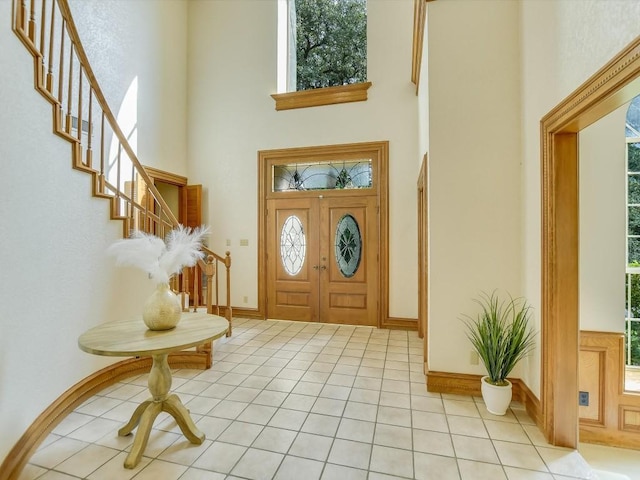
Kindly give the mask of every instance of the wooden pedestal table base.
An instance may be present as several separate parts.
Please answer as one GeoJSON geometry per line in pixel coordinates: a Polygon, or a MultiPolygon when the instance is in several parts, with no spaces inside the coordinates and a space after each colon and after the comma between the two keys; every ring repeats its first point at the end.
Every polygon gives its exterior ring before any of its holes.
{"type": "Polygon", "coordinates": [[[153,363],[148,380],[148,384],[152,397],[144,402],[136,408],[129,422],[118,431],[119,436],[128,436],[137,425],[138,427],[131,450],[124,463],[125,468],[133,469],[137,465],[145,449],[155,419],[160,412],[167,412],[175,419],[182,432],[191,443],[199,445],[203,443],[205,436],[202,432],[198,430],[188,412],[176,394],[169,395],[172,379],[167,360],[168,354],[162,355],[152,355],[153,363]]]}
{"type": "Polygon", "coordinates": [[[219,316],[203,313],[184,313],[175,329],[160,331],[149,331],[140,318],[121,322],[110,322],[92,328],[79,337],[78,344],[81,350],[97,355],[114,356],[151,356],[153,360],[147,385],[152,396],[136,408],[129,422],[118,431],[119,436],[129,435],[137,427],[132,447],[124,463],[125,467],[131,469],[136,467],[146,447],[155,418],[161,412],[167,412],[175,419],[185,437],[193,444],[203,444],[205,435],[197,429],[186,408],[176,394],[170,394],[172,379],[167,359],[169,353],[184,350],[219,338],[225,334],[230,326],[227,320],[219,316]]]}

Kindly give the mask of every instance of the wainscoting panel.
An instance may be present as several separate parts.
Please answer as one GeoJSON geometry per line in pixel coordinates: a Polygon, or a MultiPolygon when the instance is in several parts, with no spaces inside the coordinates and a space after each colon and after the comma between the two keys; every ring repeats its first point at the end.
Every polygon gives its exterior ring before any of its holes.
{"type": "Polygon", "coordinates": [[[581,422],[592,422],[596,424],[604,425],[603,412],[605,405],[603,397],[603,389],[600,387],[606,383],[606,373],[604,370],[606,359],[606,349],[587,349],[586,348],[579,351],[579,388],[580,392],[588,393],[589,399],[589,405],[579,405],[579,417],[581,422]]]}
{"type": "Polygon", "coordinates": [[[640,449],[640,393],[624,391],[624,337],[623,333],[580,331],[579,378],[579,391],[589,393],[589,406],[579,406],[579,429],[580,441],[636,449],[640,449]]]}

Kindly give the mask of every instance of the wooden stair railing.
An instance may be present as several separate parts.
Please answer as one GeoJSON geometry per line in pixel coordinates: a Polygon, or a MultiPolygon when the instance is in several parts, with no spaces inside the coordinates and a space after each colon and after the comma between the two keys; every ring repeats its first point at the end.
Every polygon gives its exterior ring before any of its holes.
{"type": "MultiPolygon", "coordinates": [[[[128,139],[134,131],[123,132],[108,104],[92,69],[76,28],[67,0],[14,0],[13,30],[34,58],[34,87],[52,104],[54,133],[72,143],[72,168],[90,173],[93,179],[93,195],[109,199],[111,218],[122,220],[124,237],[128,236],[132,230],[141,230],[163,238],[178,222],[139,160],[128,139]]],[[[191,305],[195,308],[205,306],[210,313],[224,314],[231,326],[232,316],[230,285],[230,269],[231,261],[229,251],[223,257],[204,247],[206,260],[174,280],[172,287],[184,297],[191,290],[191,305]],[[221,305],[219,295],[220,289],[218,271],[226,274],[225,303],[221,305]],[[194,277],[194,287],[189,289],[188,277],[194,277]],[[200,280],[203,273],[206,281],[200,280]]]]}

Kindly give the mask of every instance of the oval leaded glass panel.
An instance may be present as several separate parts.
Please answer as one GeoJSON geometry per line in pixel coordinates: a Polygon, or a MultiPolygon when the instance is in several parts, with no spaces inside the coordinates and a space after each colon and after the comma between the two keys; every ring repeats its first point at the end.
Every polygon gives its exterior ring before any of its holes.
{"type": "Polygon", "coordinates": [[[362,251],[362,241],[359,227],[357,221],[352,215],[346,214],[337,223],[335,239],[335,257],[338,268],[344,277],[351,278],[357,271],[360,263],[362,251]]]}
{"type": "Polygon", "coordinates": [[[289,275],[294,276],[300,273],[305,260],[306,252],[306,240],[302,223],[297,216],[291,215],[285,221],[282,228],[280,242],[280,249],[281,259],[284,269],[289,275]]]}

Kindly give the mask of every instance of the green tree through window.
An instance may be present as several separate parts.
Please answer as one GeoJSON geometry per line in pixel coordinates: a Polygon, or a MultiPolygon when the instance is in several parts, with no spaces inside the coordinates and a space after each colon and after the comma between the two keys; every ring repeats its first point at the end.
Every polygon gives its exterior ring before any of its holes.
{"type": "Polygon", "coordinates": [[[625,349],[625,361],[627,365],[640,366],[640,141],[640,96],[632,100],[627,112],[625,130],[627,145],[627,259],[627,267],[625,281],[625,305],[626,319],[625,334],[626,338],[625,349]]]}
{"type": "Polygon", "coordinates": [[[295,0],[296,32],[296,87],[297,91],[363,82],[367,81],[367,42],[366,31],[367,27],[366,0],[295,0]]]}

